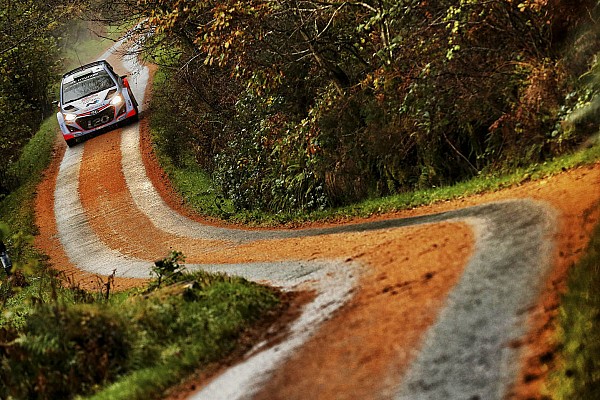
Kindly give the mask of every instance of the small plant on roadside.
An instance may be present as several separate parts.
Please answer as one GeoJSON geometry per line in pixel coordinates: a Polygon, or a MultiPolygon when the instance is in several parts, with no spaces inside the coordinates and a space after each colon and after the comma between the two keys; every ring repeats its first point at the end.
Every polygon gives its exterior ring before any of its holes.
{"type": "Polygon", "coordinates": [[[114,288],[114,284],[116,272],[115,268],[110,275],[107,278],[106,282],[104,282],[104,281],[101,277],[97,276],[97,282],[99,287],[100,293],[100,294],[105,301],[108,301],[110,297],[111,289],[112,288],[114,288]]]}
{"type": "MultiPolygon", "coordinates": [[[[243,332],[261,319],[273,317],[283,308],[276,291],[240,278],[200,271],[193,273],[176,272],[177,279],[195,283],[179,291],[177,285],[159,288],[154,284],[153,290],[142,295],[132,292],[127,295],[112,295],[108,301],[95,296],[81,296],[80,287],[65,288],[53,282],[52,290],[55,297],[30,303],[24,314],[12,304],[0,328],[0,398],[48,399],[53,398],[69,399],[90,396],[94,399],[136,399],[153,398],[194,370],[219,360],[241,345],[238,341],[243,332]],[[17,323],[17,317],[24,320],[17,323]]],[[[171,265],[179,264],[181,253],[173,252],[167,259],[171,265]]]]}
{"type": "Polygon", "coordinates": [[[160,287],[163,281],[167,281],[171,282],[181,275],[182,275],[185,268],[183,264],[185,257],[182,252],[173,250],[168,256],[155,262],[150,273],[157,276],[156,287],[160,287]]]}

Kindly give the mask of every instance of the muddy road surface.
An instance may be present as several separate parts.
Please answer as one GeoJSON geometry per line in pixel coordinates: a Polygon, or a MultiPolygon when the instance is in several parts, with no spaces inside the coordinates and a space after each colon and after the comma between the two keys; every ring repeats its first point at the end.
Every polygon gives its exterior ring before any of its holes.
{"type": "MultiPolygon", "coordinates": [[[[491,399],[540,397],[540,385],[549,366],[542,363],[542,355],[554,352],[553,331],[560,291],[564,289],[566,270],[580,257],[599,214],[600,188],[600,164],[582,168],[502,191],[366,219],[306,226],[301,229],[248,229],[206,220],[185,209],[166,181],[150,150],[146,117],[138,123],[106,133],[69,149],[59,141],[53,165],[38,189],[37,222],[41,230],[36,245],[49,255],[51,263],[90,289],[116,268],[117,289],[142,284],[149,276],[152,263],[174,249],[186,254],[187,268],[224,272],[305,294],[296,316],[275,343],[261,342],[242,359],[213,376],[180,386],[172,398],[211,399],[491,399]]],[[[118,72],[126,72],[143,111],[150,93],[147,85],[153,71],[130,57],[119,54],[119,42],[101,58],[108,58],[118,72]]]]}

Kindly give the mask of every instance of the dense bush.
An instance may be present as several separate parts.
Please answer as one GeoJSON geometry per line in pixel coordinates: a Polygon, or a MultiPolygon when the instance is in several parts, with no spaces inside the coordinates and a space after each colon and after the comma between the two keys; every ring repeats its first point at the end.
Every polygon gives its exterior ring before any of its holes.
{"type": "MultiPolygon", "coordinates": [[[[73,288],[77,293],[55,287],[55,299],[28,306],[29,312],[24,315],[16,316],[17,308],[7,306],[0,324],[0,398],[29,399],[67,399],[97,392],[118,381],[135,378],[136,374],[152,374],[156,376],[151,384],[126,389],[136,393],[137,399],[160,393],[194,370],[224,357],[236,347],[241,333],[252,324],[277,312],[280,303],[276,291],[246,281],[241,278],[197,272],[193,274],[179,274],[168,279],[171,285],[161,287],[154,282],[144,291],[127,297],[122,295],[108,299],[96,300],[91,293],[81,298],[78,287],[73,288]],[[17,318],[26,320],[23,327],[10,323],[17,318]]],[[[117,398],[132,398],[124,388],[117,398]]],[[[105,398],[116,398],[109,393],[105,398]]],[[[163,261],[172,261],[173,256],[163,261]]]]}
{"type": "Polygon", "coordinates": [[[127,362],[131,347],[125,322],[122,318],[112,312],[88,305],[79,305],[67,307],[47,306],[40,307],[28,318],[25,333],[19,336],[9,345],[3,345],[0,349],[0,380],[3,384],[0,393],[2,398],[41,399],[71,398],[74,393],[89,393],[104,384],[113,380],[122,372],[127,370],[127,362]]]}
{"type": "Polygon", "coordinates": [[[53,0],[42,2],[31,0],[22,0],[14,1],[0,0],[0,193],[5,193],[15,188],[18,184],[16,176],[8,171],[11,163],[17,160],[23,147],[34,134],[41,123],[52,111],[51,103],[53,99],[52,87],[57,82],[59,59],[58,46],[61,23],[77,15],[75,11],[79,1],[64,2],[53,0]]]}
{"type": "Polygon", "coordinates": [[[449,184],[486,171],[544,161],[573,147],[595,129],[598,119],[589,112],[576,124],[566,123],[575,109],[595,98],[596,89],[584,91],[580,75],[589,69],[600,48],[595,21],[600,7],[597,1],[535,0],[518,2],[477,0],[329,2],[211,1],[185,6],[174,0],[137,2],[138,13],[147,15],[162,37],[178,44],[180,57],[173,65],[173,95],[160,118],[165,127],[170,120],[178,127],[173,158],[182,150],[193,152],[198,162],[213,173],[223,192],[240,209],[286,210],[319,208],[416,188],[449,184]]]}

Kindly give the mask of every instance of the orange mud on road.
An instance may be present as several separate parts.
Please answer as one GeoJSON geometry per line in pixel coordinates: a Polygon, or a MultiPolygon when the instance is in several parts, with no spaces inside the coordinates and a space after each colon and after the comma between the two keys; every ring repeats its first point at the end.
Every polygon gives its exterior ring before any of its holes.
{"type": "MultiPolygon", "coordinates": [[[[467,224],[450,222],[383,230],[287,239],[257,241],[241,245],[172,236],[157,229],[135,205],[121,170],[120,130],[114,130],[85,142],[79,187],[81,201],[93,232],[109,247],[129,256],[150,260],[163,257],[172,249],[183,251],[189,263],[241,263],[259,261],[339,259],[359,263],[363,270],[353,298],[316,332],[298,353],[277,372],[258,395],[259,399],[306,399],[374,398],[390,398],[398,384],[398,378],[418,352],[424,332],[435,320],[449,292],[459,279],[474,246],[474,236],[467,224]],[[285,385],[291,380],[297,384],[285,385]]],[[[509,396],[513,398],[539,398],[544,377],[551,366],[541,362],[542,355],[554,353],[553,333],[560,293],[563,289],[568,268],[580,257],[599,218],[600,186],[600,163],[579,168],[549,178],[493,193],[456,200],[391,214],[344,222],[362,222],[429,214],[505,199],[530,198],[546,202],[558,211],[559,228],[555,238],[554,265],[536,307],[530,311],[529,337],[513,346],[524,347],[520,379],[509,396]]],[[[35,245],[48,255],[50,264],[87,289],[98,290],[99,282],[106,279],[80,270],[68,260],[58,237],[54,212],[54,193],[58,168],[65,149],[62,139],[58,139],[54,161],[38,189],[36,213],[40,233],[35,245]]],[[[142,151],[148,175],[167,203],[182,214],[202,220],[184,207],[169,185],[149,148],[147,121],[141,119],[142,151]]],[[[117,290],[143,284],[145,280],[117,278],[114,285],[117,290]]],[[[180,394],[185,392],[190,385],[180,388],[180,394]]]]}

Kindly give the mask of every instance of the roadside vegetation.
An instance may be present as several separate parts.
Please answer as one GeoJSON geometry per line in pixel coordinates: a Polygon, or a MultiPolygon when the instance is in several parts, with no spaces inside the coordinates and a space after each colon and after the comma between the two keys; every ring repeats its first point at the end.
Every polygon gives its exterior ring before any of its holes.
{"type": "MultiPolygon", "coordinates": [[[[572,168],[594,164],[600,161],[600,144],[595,144],[589,147],[542,162],[504,172],[499,171],[478,176],[452,185],[422,189],[417,189],[383,197],[376,197],[357,202],[349,205],[313,211],[292,211],[273,213],[256,210],[236,210],[229,200],[223,197],[209,174],[198,166],[191,158],[182,157],[177,168],[164,154],[159,146],[155,147],[161,164],[173,185],[187,206],[200,214],[215,217],[231,222],[250,225],[273,226],[284,224],[293,225],[304,222],[343,219],[351,217],[364,217],[410,209],[439,202],[462,198],[473,195],[501,190],[530,181],[548,178],[572,168]]],[[[157,133],[154,129],[153,133],[156,138],[157,133]]]]}
{"type": "Polygon", "coordinates": [[[66,26],[59,43],[60,49],[60,56],[62,59],[62,72],[66,72],[79,66],[93,61],[105,50],[112,46],[127,30],[125,26],[120,26],[106,25],[100,22],[91,22],[80,20],[76,20],[66,26]]]}
{"type": "Polygon", "coordinates": [[[359,2],[303,2],[231,1],[197,3],[184,7],[176,0],[136,3],[135,15],[145,15],[158,34],[146,42],[147,57],[161,65],[162,83],[155,92],[152,113],[157,147],[177,170],[201,170],[212,179],[212,191],[217,202],[208,208],[225,216],[233,212],[252,215],[321,211],[351,205],[361,201],[448,186],[482,176],[492,177],[540,166],[579,147],[598,132],[598,53],[600,48],[597,1],[527,1],[521,2],[454,0],[438,2],[405,1],[359,2]]]}
{"type": "Polygon", "coordinates": [[[151,268],[154,277],[146,286],[123,293],[112,293],[112,277],[97,278],[97,291],[85,291],[69,277],[58,274],[46,265],[45,258],[33,248],[32,243],[35,233],[35,189],[51,159],[57,130],[56,120],[52,117],[45,121],[40,130],[25,147],[19,160],[12,165],[14,175],[20,183],[0,204],[0,229],[13,261],[13,271],[10,277],[0,272],[0,398],[29,399],[72,398],[76,395],[92,395],[99,399],[140,399],[155,398],[198,368],[204,368],[251,343],[239,341],[256,323],[274,318],[285,304],[276,291],[241,279],[220,275],[186,272],[182,253],[173,252],[151,268]]]}
{"type": "MultiPolygon", "coordinates": [[[[146,40],[143,56],[159,65],[150,115],[153,139],[158,158],[187,203],[204,214],[236,222],[265,225],[384,213],[502,188],[599,161],[600,63],[600,1],[569,2],[564,0],[484,1],[479,0],[344,2],[236,0],[185,3],[178,0],[0,1],[0,221],[15,267],[11,279],[0,272],[0,398],[67,398],[79,395],[101,399],[154,397],[192,371],[231,353],[248,327],[277,313],[284,306],[272,290],[227,276],[183,273],[181,253],[172,253],[154,267],[155,278],[147,286],[125,293],[112,293],[111,278],[98,278],[98,290],[89,292],[51,269],[33,247],[35,188],[51,158],[56,128],[52,104],[57,77],[67,67],[87,62],[111,43],[79,30],[86,24],[97,24],[99,32],[113,39],[119,30],[102,26],[131,26],[144,18],[156,34],[146,40]],[[87,19],[85,24],[68,22],[76,18],[87,19]],[[76,42],[78,52],[67,51],[76,42]]],[[[600,268],[598,229],[585,259],[573,269],[562,307],[563,370],[557,372],[548,388],[556,398],[598,398],[598,318],[600,299],[594,293],[600,268]]]]}
{"type": "MultiPolygon", "coordinates": [[[[200,272],[184,273],[178,253],[160,261],[162,282],[153,279],[147,287],[115,294],[109,292],[111,277],[100,285],[101,290],[95,293],[83,290],[74,284],[66,287],[56,276],[36,277],[37,282],[30,282],[26,277],[21,280],[22,293],[13,295],[5,292],[0,322],[0,397],[7,399],[66,399],[78,396],[91,396],[95,399],[138,399],[161,398],[165,391],[196,370],[222,360],[236,350],[245,349],[251,341],[240,342],[242,335],[258,322],[277,315],[281,305],[278,293],[271,289],[237,278],[200,272]]],[[[2,287],[15,282],[3,280],[2,287]]]]}
{"type": "Polygon", "coordinates": [[[553,374],[546,388],[547,392],[556,400],[579,399],[595,399],[600,398],[600,350],[600,294],[598,290],[600,286],[600,224],[596,228],[584,257],[570,269],[567,292],[562,297],[559,318],[560,324],[559,335],[560,355],[558,360],[559,368],[553,374]]]}
{"type": "Polygon", "coordinates": [[[9,193],[21,184],[16,177],[10,173],[11,165],[19,159],[22,150],[26,144],[34,135],[45,118],[52,114],[53,93],[51,89],[57,78],[59,62],[58,49],[59,40],[55,32],[60,29],[67,15],[72,12],[71,2],[54,1],[40,2],[32,0],[9,1],[0,0],[0,161],[0,196],[9,193]]]}
{"type": "MultiPolygon", "coordinates": [[[[97,277],[97,290],[84,290],[71,277],[60,274],[47,265],[46,257],[33,247],[33,239],[37,232],[35,224],[35,198],[36,188],[52,158],[56,139],[57,125],[54,115],[20,130],[22,137],[14,137],[9,130],[11,121],[4,120],[0,105],[1,146],[7,153],[0,168],[0,236],[6,244],[13,263],[10,277],[0,270],[0,399],[46,399],[84,397],[103,399],[140,399],[157,398],[196,369],[203,368],[245,348],[253,342],[246,337],[260,322],[268,322],[286,306],[276,291],[241,279],[220,275],[186,272],[182,253],[173,252],[149,268],[153,273],[147,285],[126,292],[114,293],[112,277],[97,277]]],[[[63,38],[83,48],[68,53],[78,59],[64,62],[54,52],[55,59],[49,57],[45,72],[56,77],[69,66],[104,50],[110,42],[75,30],[79,39],[63,38]]],[[[43,109],[24,109],[27,118],[41,118],[52,113],[47,103],[43,109]]],[[[52,93],[54,82],[49,77],[44,88],[52,93]]],[[[11,62],[0,55],[0,66],[11,62]]],[[[4,10],[15,11],[9,7],[0,8],[0,21],[4,10]]],[[[0,86],[0,96],[4,96],[6,88],[0,86]]],[[[12,77],[3,75],[4,83],[12,77]]],[[[48,39],[53,47],[59,43],[48,39]]],[[[37,5],[27,3],[35,11],[37,5]]]]}

